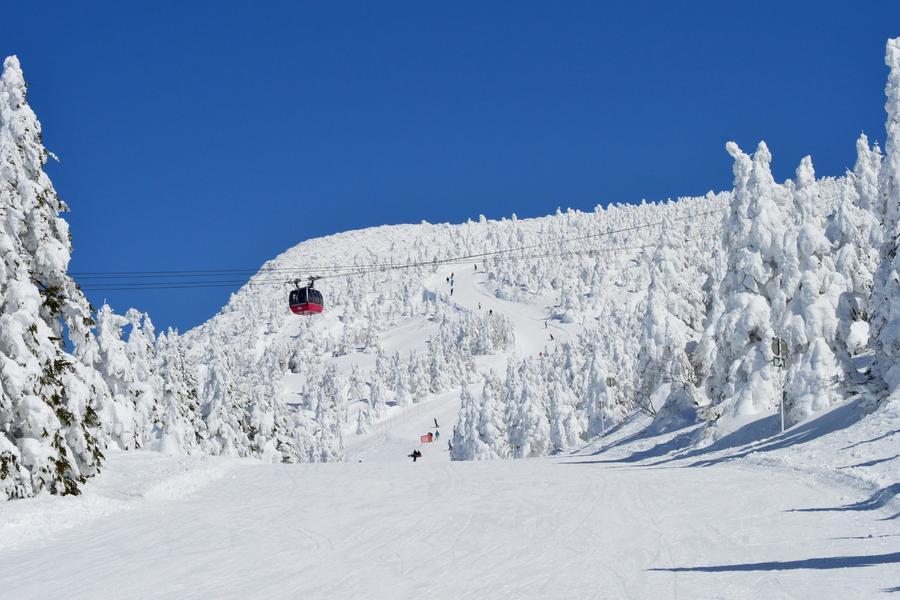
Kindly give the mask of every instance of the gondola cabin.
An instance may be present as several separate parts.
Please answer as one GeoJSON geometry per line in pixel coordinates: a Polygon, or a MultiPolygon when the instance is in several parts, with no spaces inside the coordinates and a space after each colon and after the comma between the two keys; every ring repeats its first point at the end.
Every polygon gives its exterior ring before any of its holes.
{"type": "Polygon", "coordinates": [[[304,315],[317,314],[323,312],[324,304],[322,294],[310,285],[292,290],[289,296],[289,303],[291,311],[295,314],[300,315],[304,315]]]}

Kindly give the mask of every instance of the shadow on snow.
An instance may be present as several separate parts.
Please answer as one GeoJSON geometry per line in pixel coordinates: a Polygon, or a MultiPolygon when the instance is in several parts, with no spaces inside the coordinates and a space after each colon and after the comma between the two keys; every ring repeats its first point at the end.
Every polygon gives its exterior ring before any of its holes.
{"type": "MultiPolygon", "coordinates": [[[[894,483],[877,491],[868,498],[855,503],[834,507],[820,507],[793,509],[788,512],[829,512],[852,511],[866,511],[879,509],[884,507],[900,493],[900,483],[894,483]]],[[[900,517],[900,512],[889,517],[886,517],[880,520],[892,520],[900,517]]]]}
{"type": "MultiPolygon", "coordinates": [[[[771,571],[809,569],[823,570],[873,566],[885,564],[892,564],[900,562],[900,552],[888,553],[889,554],[848,556],[822,557],[791,561],[777,561],[723,565],[684,567],[656,568],[648,569],[652,571],[677,572],[729,572],[752,571],[771,571]]],[[[895,588],[887,591],[897,591],[895,588]]]]}

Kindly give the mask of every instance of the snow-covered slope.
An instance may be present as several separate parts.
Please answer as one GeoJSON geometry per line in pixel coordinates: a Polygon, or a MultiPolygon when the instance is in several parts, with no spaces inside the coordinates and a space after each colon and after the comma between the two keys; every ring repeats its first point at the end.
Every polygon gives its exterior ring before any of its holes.
{"type": "MultiPolygon", "coordinates": [[[[227,458],[177,458],[143,451],[113,453],[107,469],[80,499],[45,497],[35,501],[0,504],[0,569],[5,597],[31,599],[61,596],[68,598],[388,598],[473,599],[495,594],[519,598],[876,598],[900,586],[895,509],[881,504],[878,496],[789,469],[718,460],[705,467],[690,467],[686,461],[661,463],[650,451],[643,460],[629,460],[626,452],[586,450],[574,455],[518,461],[444,462],[429,448],[419,462],[377,463],[370,447],[362,464],[267,465],[227,458]],[[51,513],[78,517],[74,524],[62,518],[46,521],[51,513]]],[[[386,432],[389,439],[429,425],[430,411],[386,432]]],[[[630,423],[609,437],[608,443],[623,441],[630,423]]]]}

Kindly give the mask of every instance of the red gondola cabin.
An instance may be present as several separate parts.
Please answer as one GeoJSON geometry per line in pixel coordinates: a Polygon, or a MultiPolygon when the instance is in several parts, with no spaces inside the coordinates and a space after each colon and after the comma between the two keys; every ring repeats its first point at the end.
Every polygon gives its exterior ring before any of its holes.
{"type": "Polygon", "coordinates": [[[310,285],[308,286],[292,290],[289,297],[289,303],[291,311],[295,314],[302,315],[317,314],[323,312],[323,298],[321,293],[310,285]]]}

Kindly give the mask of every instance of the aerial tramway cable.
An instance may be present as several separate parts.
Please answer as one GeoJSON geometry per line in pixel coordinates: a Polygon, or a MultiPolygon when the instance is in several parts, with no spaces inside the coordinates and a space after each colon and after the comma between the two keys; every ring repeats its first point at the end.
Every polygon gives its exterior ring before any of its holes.
{"type": "MultiPolygon", "coordinates": [[[[88,291],[111,291],[214,288],[218,287],[284,285],[291,282],[284,279],[289,275],[296,275],[301,269],[293,267],[263,267],[259,269],[213,269],[149,271],[73,272],[69,274],[88,281],[81,289],[88,291]],[[256,280],[231,279],[245,274],[270,277],[256,280]],[[161,279],[171,279],[167,281],[131,281],[126,280],[161,279]],[[210,277],[218,277],[221,279],[206,279],[210,277]]],[[[656,246],[651,244],[628,247],[612,246],[545,253],[515,254],[548,246],[560,246],[568,243],[609,236],[661,225],[665,222],[661,221],[579,236],[497,250],[451,257],[403,263],[380,263],[306,266],[301,268],[305,274],[315,273],[317,279],[330,279],[340,277],[354,277],[374,273],[414,268],[456,265],[461,265],[481,260],[496,262],[524,260],[549,257],[562,257],[586,254],[600,254],[631,249],[641,249],[656,246]]],[[[678,218],[672,220],[685,220],[723,212],[727,209],[719,209],[678,218]]],[[[719,229],[685,241],[719,234],[719,229]]]]}

